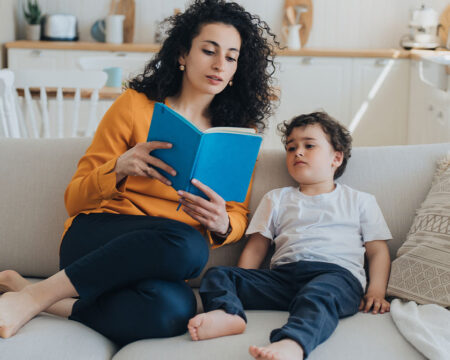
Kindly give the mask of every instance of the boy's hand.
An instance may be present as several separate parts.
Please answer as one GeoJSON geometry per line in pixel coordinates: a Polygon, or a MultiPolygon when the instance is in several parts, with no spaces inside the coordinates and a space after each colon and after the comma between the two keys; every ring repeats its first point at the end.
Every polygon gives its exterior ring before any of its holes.
{"type": "Polygon", "coordinates": [[[384,298],[384,294],[379,294],[372,292],[367,292],[361,301],[359,308],[359,310],[366,313],[372,309],[372,314],[377,314],[378,312],[382,314],[390,311],[390,303],[384,298]]]}

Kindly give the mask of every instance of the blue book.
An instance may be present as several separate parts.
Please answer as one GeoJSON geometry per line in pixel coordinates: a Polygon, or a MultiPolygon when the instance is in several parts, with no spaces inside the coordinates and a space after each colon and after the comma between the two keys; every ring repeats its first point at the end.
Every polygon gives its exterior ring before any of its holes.
{"type": "Polygon", "coordinates": [[[171,181],[175,190],[181,190],[207,198],[207,196],[192,184],[191,180],[195,178],[211,188],[226,201],[244,202],[262,140],[262,136],[256,134],[254,129],[227,127],[215,127],[203,132],[182,116],[162,103],[155,103],[153,115],[147,141],[161,141],[173,144],[172,149],[155,149],[151,154],[160,159],[176,170],[177,175],[173,176],[158,168],[160,173],[171,181]]]}

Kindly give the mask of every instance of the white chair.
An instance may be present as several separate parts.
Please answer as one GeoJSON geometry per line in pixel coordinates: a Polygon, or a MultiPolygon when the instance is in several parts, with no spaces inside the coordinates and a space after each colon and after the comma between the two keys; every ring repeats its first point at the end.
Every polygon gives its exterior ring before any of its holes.
{"type": "Polygon", "coordinates": [[[63,138],[65,135],[64,127],[65,123],[69,123],[68,112],[64,107],[64,92],[69,92],[74,95],[71,129],[69,133],[72,138],[80,135],[79,129],[80,119],[79,120],[81,98],[85,95],[82,91],[87,89],[90,100],[90,105],[87,125],[84,131],[84,136],[91,136],[94,132],[98,122],[98,118],[96,113],[99,96],[99,91],[105,84],[108,76],[102,71],[58,70],[13,70],[15,77],[15,85],[16,89],[23,89],[28,123],[30,124],[32,136],[36,138],[42,136],[47,138],[51,137],[49,111],[49,98],[46,91],[56,91],[56,137],[63,138]],[[36,112],[32,95],[33,89],[39,89],[39,101],[41,116],[41,132],[39,129],[38,117],[36,112]]]}
{"type": "Polygon", "coordinates": [[[0,133],[4,137],[8,137],[19,138],[24,131],[24,127],[18,116],[16,94],[14,86],[14,72],[4,69],[0,71],[0,133]]]}
{"type": "Polygon", "coordinates": [[[150,60],[151,56],[144,55],[146,57],[140,56],[90,56],[80,57],[78,60],[78,67],[82,70],[103,70],[110,67],[118,67],[122,69],[122,80],[126,80],[140,73],[142,73],[145,67],[146,63],[150,60]]]}

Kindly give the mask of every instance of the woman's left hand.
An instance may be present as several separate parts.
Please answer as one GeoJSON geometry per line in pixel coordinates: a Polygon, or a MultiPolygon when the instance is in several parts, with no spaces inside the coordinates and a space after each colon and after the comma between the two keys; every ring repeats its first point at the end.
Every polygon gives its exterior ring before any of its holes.
{"type": "Polygon", "coordinates": [[[183,206],[183,211],[196,220],[212,232],[219,234],[224,234],[228,231],[229,225],[229,218],[226,209],[226,203],[222,197],[221,197],[210,188],[199,181],[193,178],[192,184],[202,191],[210,200],[206,200],[199,196],[194,195],[190,193],[182,191],[178,191],[178,193],[181,197],[180,201],[183,206]]]}

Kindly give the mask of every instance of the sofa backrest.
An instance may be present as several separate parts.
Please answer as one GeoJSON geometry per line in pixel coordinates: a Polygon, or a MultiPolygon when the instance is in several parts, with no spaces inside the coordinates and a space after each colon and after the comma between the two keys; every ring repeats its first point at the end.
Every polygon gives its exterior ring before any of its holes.
{"type": "MultiPolygon", "coordinates": [[[[346,169],[339,181],[359,190],[374,194],[385,218],[393,237],[388,243],[392,260],[400,246],[404,241],[414,219],[415,211],[423,201],[431,186],[431,182],[436,166],[436,161],[450,151],[450,143],[435,144],[371,147],[362,147],[354,148],[346,169]]],[[[260,200],[265,193],[272,189],[295,184],[287,172],[285,162],[285,151],[280,149],[262,151],[257,162],[250,204],[250,215],[254,212],[260,200]]],[[[204,270],[205,272],[210,266],[223,265],[235,265],[245,244],[245,240],[212,251],[209,261],[204,270]]],[[[190,282],[192,286],[198,286],[204,271],[199,277],[190,282]]],[[[270,260],[266,257],[265,264],[270,260]]]]}
{"type": "Polygon", "coordinates": [[[0,139],[0,167],[2,174],[0,181],[1,196],[0,207],[0,270],[13,269],[26,276],[43,277],[53,274],[59,270],[59,247],[64,223],[68,216],[64,204],[64,192],[76,169],[79,160],[90,143],[91,139],[87,138],[66,138],[64,139],[0,139]]]}
{"type": "MultiPolygon", "coordinates": [[[[75,171],[78,162],[91,140],[87,138],[61,139],[0,139],[0,187],[1,191],[0,206],[0,271],[9,268],[15,269],[24,275],[40,277],[51,275],[58,270],[58,252],[64,222],[67,218],[63,197],[65,189],[75,171]]],[[[450,143],[444,144],[356,148],[355,148],[346,170],[340,181],[360,190],[370,192],[376,196],[394,238],[389,244],[392,257],[404,240],[413,220],[414,214],[429,190],[436,162],[450,150],[450,143]]],[[[250,205],[251,212],[255,209],[263,194],[271,189],[294,184],[285,170],[284,150],[263,150],[258,159],[250,205]]],[[[245,241],[240,242],[211,251],[211,255],[207,267],[218,265],[235,265],[245,241]]],[[[198,285],[198,279],[191,282],[193,286],[198,285]]]]}

